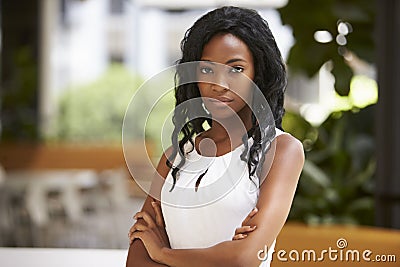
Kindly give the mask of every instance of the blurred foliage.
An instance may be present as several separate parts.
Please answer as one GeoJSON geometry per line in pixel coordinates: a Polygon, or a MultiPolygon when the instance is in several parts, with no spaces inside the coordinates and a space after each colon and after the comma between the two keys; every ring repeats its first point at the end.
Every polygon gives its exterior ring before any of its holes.
{"type": "MultiPolygon", "coordinates": [[[[374,151],[375,147],[373,133],[374,104],[361,110],[353,107],[351,110],[334,112],[319,127],[314,127],[298,114],[287,113],[284,118],[284,128],[302,141],[306,152],[306,162],[299,183],[297,192],[289,218],[295,220],[300,220],[310,224],[331,223],[345,223],[374,225],[374,216],[373,179],[375,174],[376,162],[374,151]]],[[[288,25],[292,28],[295,41],[294,45],[291,49],[287,63],[292,73],[304,73],[310,77],[317,73],[325,62],[331,62],[332,67],[331,71],[335,78],[335,89],[338,94],[344,96],[349,95],[350,83],[354,76],[353,71],[348,64],[347,59],[353,54],[370,63],[374,62],[374,47],[373,32],[375,12],[375,0],[289,0],[288,4],[279,10],[283,23],[288,25]],[[327,31],[333,39],[324,43],[316,41],[314,34],[318,31],[327,31]],[[339,28],[345,24],[345,29],[339,28]]],[[[365,93],[364,87],[361,94],[365,93]]]]}
{"type": "Polygon", "coordinates": [[[134,75],[122,65],[118,64],[114,64],[109,67],[106,73],[97,80],[89,84],[68,88],[61,98],[60,101],[58,118],[55,120],[57,124],[55,128],[56,132],[52,139],[61,141],[84,142],[90,141],[99,142],[121,142],[121,132],[123,120],[128,103],[136,90],[142,82],[142,79],[134,75]]]}
{"type": "Polygon", "coordinates": [[[323,64],[329,61],[333,63],[332,73],[335,77],[335,89],[339,95],[347,95],[349,91],[351,78],[353,77],[353,71],[346,62],[345,58],[350,52],[355,54],[360,58],[370,63],[374,61],[374,47],[373,32],[375,12],[375,0],[289,0],[288,4],[279,10],[283,24],[289,24],[292,29],[295,40],[295,44],[291,49],[288,60],[288,64],[292,72],[304,72],[310,77],[317,73],[323,64]],[[317,42],[314,38],[314,33],[321,30],[327,30],[332,36],[332,41],[325,43],[317,42]],[[343,22],[349,26],[349,33],[344,35],[339,33],[338,28],[339,22],[343,22]],[[340,38],[346,40],[345,44],[340,45],[335,38],[340,38]]]}
{"type": "Polygon", "coordinates": [[[295,220],[299,220],[311,224],[341,223],[373,225],[374,221],[374,202],[373,193],[376,164],[374,153],[373,123],[371,123],[374,114],[375,104],[364,109],[336,112],[331,114],[325,122],[318,127],[313,127],[300,116],[293,113],[287,113],[284,118],[283,127],[289,132],[302,141],[306,152],[306,160],[289,218],[295,220]]]}
{"type": "Polygon", "coordinates": [[[26,46],[22,46],[15,50],[13,57],[13,66],[12,71],[8,70],[8,71],[12,76],[7,78],[9,82],[2,84],[1,96],[1,140],[36,140],[38,137],[37,108],[37,82],[38,84],[37,66],[32,47],[26,46]]]}

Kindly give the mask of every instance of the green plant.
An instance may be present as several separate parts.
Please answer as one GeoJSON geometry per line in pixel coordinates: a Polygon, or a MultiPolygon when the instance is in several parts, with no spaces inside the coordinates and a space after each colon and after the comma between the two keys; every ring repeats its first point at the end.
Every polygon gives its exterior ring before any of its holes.
{"type": "Polygon", "coordinates": [[[289,219],[298,220],[311,224],[330,223],[344,223],[373,225],[374,219],[373,178],[375,174],[376,161],[374,154],[373,123],[371,123],[375,106],[373,105],[361,110],[352,110],[333,113],[323,124],[316,128],[307,123],[301,116],[289,112],[284,118],[284,128],[302,141],[306,152],[306,162],[301,176],[293,206],[289,219]]]}
{"type": "Polygon", "coordinates": [[[59,111],[54,139],[62,141],[85,142],[90,141],[99,142],[121,142],[121,128],[126,108],[131,98],[136,90],[143,81],[139,77],[131,74],[124,66],[117,64],[113,64],[109,68],[99,79],[89,84],[69,88],[60,100],[59,111]]]}
{"type": "Polygon", "coordinates": [[[329,61],[333,63],[332,73],[335,77],[335,88],[339,95],[348,95],[350,87],[350,82],[354,74],[348,63],[350,54],[354,54],[367,62],[374,62],[374,39],[373,32],[376,9],[374,0],[290,0],[287,5],[279,9],[282,20],[284,24],[288,24],[292,29],[296,41],[290,52],[288,60],[288,64],[292,72],[304,72],[310,77],[317,73],[323,64],[329,61]],[[333,39],[325,43],[317,42],[314,36],[315,32],[323,30],[333,39]]]}
{"type": "Polygon", "coordinates": [[[38,115],[37,92],[38,74],[33,48],[28,46],[21,46],[16,48],[13,57],[11,70],[6,71],[11,76],[6,78],[7,82],[4,82],[1,94],[0,109],[1,109],[0,130],[1,139],[4,141],[17,140],[29,140],[33,141],[38,139],[38,115]]]}

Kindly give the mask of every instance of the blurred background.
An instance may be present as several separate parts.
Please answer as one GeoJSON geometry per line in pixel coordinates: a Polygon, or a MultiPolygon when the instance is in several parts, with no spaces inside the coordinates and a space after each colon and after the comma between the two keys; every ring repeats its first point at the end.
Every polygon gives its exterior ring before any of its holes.
{"type": "MultiPolygon", "coordinates": [[[[237,5],[256,9],[268,21],[287,65],[290,77],[285,100],[286,113],[283,124],[284,129],[302,141],[306,154],[306,161],[288,223],[306,229],[340,225],[348,229],[361,229],[389,231],[395,250],[400,251],[400,186],[400,153],[399,90],[400,44],[399,1],[341,0],[317,1],[293,0],[194,1],[128,0],[1,0],[1,4],[0,159],[0,247],[43,247],[127,249],[128,245],[126,234],[133,221],[132,216],[142,205],[145,195],[131,177],[126,167],[121,146],[121,129],[125,111],[131,98],[142,83],[180,59],[180,42],[185,32],[203,13],[222,5],[237,5]]],[[[155,163],[160,155],[159,129],[149,127],[145,138],[152,158],[155,163]]],[[[163,117],[173,106],[173,99],[170,95],[157,112],[163,117]]],[[[139,177],[152,177],[147,169],[138,167],[139,177]]],[[[135,108],[140,110],[152,104],[145,99],[135,108]]],[[[148,155],[137,155],[139,161],[147,159],[148,155]]]]}

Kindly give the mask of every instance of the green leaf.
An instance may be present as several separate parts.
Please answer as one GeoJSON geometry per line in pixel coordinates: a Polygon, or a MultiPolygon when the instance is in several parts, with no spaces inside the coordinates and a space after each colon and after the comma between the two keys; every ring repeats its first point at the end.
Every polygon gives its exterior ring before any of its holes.
{"type": "Polygon", "coordinates": [[[338,94],[342,96],[346,96],[349,94],[350,88],[350,83],[353,76],[353,72],[351,68],[346,64],[342,58],[338,58],[334,60],[334,65],[332,71],[331,71],[335,78],[335,89],[338,94]]]}
{"type": "Polygon", "coordinates": [[[329,177],[325,174],[323,170],[322,170],[312,162],[306,159],[304,164],[303,171],[305,173],[310,177],[311,177],[314,182],[325,188],[329,186],[331,183],[329,177]]]}
{"type": "Polygon", "coordinates": [[[376,9],[374,0],[327,0],[323,1],[315,0],[290,0],[286,6],[278,9],[283,23],[289,25],[292,29],[295,40],[295,44],[291,49],[287,63],[292,72],[305,72],[310,77],[314,76],[319,70],[322,65],[329,61],[334,61],[335,66],[332,72],[336,79],[335,90],[341,95],[348,95],[350,81],[353,76],[353,74],[343,57],[345,55],[344,51],[349,51],[358,57],[371,63],[374,63],[374,38],[373,33],[376,9]],[[339,33],[337,27],[340,21],[348,23],[352,30],[344,36],[346,40],[346,44],[337,44],[336,39],[339,33]],[[318,43],[314,38],[314,33],[320,30],[324,30],[329,32],[332,36],[333,40],[328,43],[318,43]]]}

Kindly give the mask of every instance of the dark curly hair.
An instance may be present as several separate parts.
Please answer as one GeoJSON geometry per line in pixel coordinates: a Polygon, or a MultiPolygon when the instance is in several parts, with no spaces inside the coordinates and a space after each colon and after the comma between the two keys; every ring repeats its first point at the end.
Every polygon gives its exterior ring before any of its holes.
{"type": "MultiPolygon", "coordinates": [[[[242,40],[249,48],[253,57],[255,71],[254,82],[261,91],[268,103],[273,114],[276,128],[282,129],[281,123],[284,112],[283,104],[284,98],[284,92],[287,82],[286,68],[273,36],[266,21],[254,10],[230,6],[216,9],[206,14],[196,21],[192,27],[187,30],[181,43],[182,57],[178,62],[175,82],[188,74],[179,65],[187,62],[200,61],[204,47],[215,35],[227,33],[231,34],[242,40]]],[[[167,161],[167,165],[172,169],[173,184],[171,191],[175,186],[177,174],[185,162],[185,156],[184,145],[189,141],[194,149],[193,135],[204,131],[203,124],[206,120],[211,127],[211,118],[207,115],[199,104],[190,105],[190,109],[186,107],[176,108],[173,115],[174,130],[171,137],[173,150],[167,161]],[[176,165],[172,164],[179,152],[182,160],[176,165]],[[203,116],[192,117],[193,112],[197,114],[203,114],[203,116]]],[[[269,142],[275,134],[275,128],[262,123],[263,116],[257,116],[258,122],[253,111],[252,122],[252,127],[243,138],[245,149],[240,158],[248,163],[250,179],[261,170],[259,162],[263,162],[265,154],[269,148],[269,142]],[[249,149],[247,140],[251,136],[254,141],[249,149]]],[[[180,83],[175,89],[176,107],[189,99],[200,98],[199,88],[196,83],[180,83]]],[[[257,105],[253,98],[252,109],[265,110],[262,106],[257,105]]]]}

